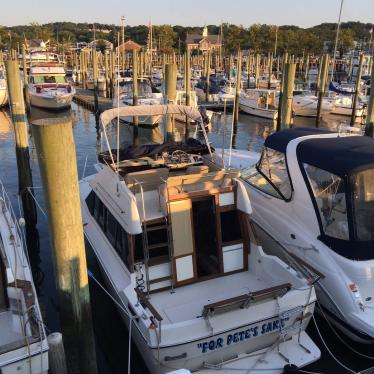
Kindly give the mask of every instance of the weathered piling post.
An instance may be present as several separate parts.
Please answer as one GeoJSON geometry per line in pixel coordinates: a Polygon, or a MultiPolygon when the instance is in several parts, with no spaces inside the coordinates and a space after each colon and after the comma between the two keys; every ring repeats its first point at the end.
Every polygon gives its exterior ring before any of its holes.
{"type": "Polygon", "coordinates": [[[285,63],[285,64],[282,76],[282,95],[280,96],[280,100],[279,104],[280,108],[280,117],[281,115],[280,121],[277,122],[277,131],[285,128],[289,128],[292,123],[292,103],[293,97],[294,83],[296,68],[296,63],[285,63]]]}
{"type": "MultiPolygon", "coordinates": [[[[138,58],[137,53],[135,49],[133,49],[132,54],[132,62],[133,84],[133,106],[137,106],[138,104],[138,58]]],[[[134,115],[133,120],[133,143],[136,144],[138,143],[138,117],[134,115]]]]}
{"type": "Polygon", "coordinates": [[[256,54],[256,58],[255,71],[255,88],[257,89],[259,86],[260,67],[260,55],[258,54],[256,54]]]}
{"type": "Polygon", "coordinates": [[[96,48],[93,48],[92,53],[92,62],[93,70],[94,90],[94,110],[96,114],[97,114],[99,110],[98,105],[98,66],[97,53],[96,48]]]}
{"type": "Polygon", "coordinates": [[[271,85],[272,69],[273,61],[273,57],[272,53],[269,54],[268,63],[268,89],[271,89],[271,85]]]}
{"type": "Polygon", "coordinates": [[[277,56],[277,60],[276,75],[276,79],[279,79],[280,67],[280,56],[277,56]]]}
{"type": "MultiPolygon", "coordinates": [[[[368,99],[367,113],[365,131],[365,135],[368,136],[374,137],[374,88],[372,87],[371,86],[370,92],[369,101],[368,99]]],[[[374,64],[372,64],[371,69],[371,82],[374,82],[374,64]]]]}
{"type": "Polygon", "coordinates": [[[143,78],[144,77],[145,67],[145,58],[144,53],[142,50],[140,53],[140,58],[139,56],[140,62],[140,78],[143,78]]]}
{"type": "Polygon", "coordinates": [[[116,71],[116,55],[114,51],[111,51],[110,54],[110,95],[113,100],[114,94],[115,77],[116,71]]]}
{"type": "Polygon", "coordinates": [[[94,341],[92,326],[89,289],[80,203],[78,184],[77,166],[71,119],[67,118],[51,118],[33,122],[32,126],[42,183],[45,203],[47,209],[59,303],[59,310],[69,373],[76,373],[93,374],[97,373],[94,341]],[[58,172],[55,171],[58,164],[58,172]]]}
{"type": "Polygon", "coordinates": [[[320,87],[321,83],[322,67],[323,64],[322,57],[319,57],[318,62],[318,72],[317,76],[316,85],[315,96],[318,96],[318,94],[320,87]]]}
{"type": "Polygon", "coordinates": [[[282,103],[283,90],[285,75],[285,68],[288,61],[288,54],[289,53],[285,52],[282,57],[282,74],[280,84],[280,88],[278,103],[278,108],[277,123],[276,127],[278,132],[281,128],[282,112],[282,108],[281,101],[282,103]]]}
{"type": "Polygon", "coordinates": [[[355,85],[355,89],[353,97],[352,110],[351,118],[350,123],[351,126],[354,126],[355,120],[356,119],[357,105],[360,87],[361,78],[364,59],[364,55],[362,53],[360,56],[358,69],[357,69],[355,85]]]}
{"type": "Polygon", "coordinates": [[[110,88],[109,69],[109,52],[107,51],[104,52],[105,77],[105,96],[108,97],[110,96],[110,88]]]}
{"type": "Polygon", "coordinates": [[[238,50],[237,61],[237,71],[236,82],[235,97],[234,104],[233,117],[234,115],[233,122],[234,126],[237,125],[239,114],[239,101],[241,81],[241,74],[242,58],[242,54],[240,50],[238,50]]]}
{"type": "MultiPolygon", "coordinates": [[[[174,103],[176,96],[177,71],[177,64],[166,64],[165,69],[166,76],[165,79],[165,84],[166,104],[174,103]]],[[[174,119],[172,115],[167,115],[166,136],[167,141],[172,141],[174,138],[174,119]]]]}
{"type": "Polygon", "coordinates": [[[14,128],[16,151],[16,156],[18,172],[19,193],[22,201],[23,209],[25,216],[27,234],[34,231],[37,221],[37,216],[35,203],[28,189],[33,187],[32,176],[30,165],[27,124],[23,94],[22,83],[20,77],[20,72],[17,60],[7,60],[5,63],[7,78],[7,83],[11,115],[14,128]]]}
{"type": "Polygon", "coordinates": [[[252,55],[248,55],[247,62],[247,68],[246,66],[247,72],[247,88],[251,87],[250,86],[251,67],[252,63],[252,55]]]}
{"type": "Polygon", "coordinates": [[[68,374],[67,367],[65,353],[63,342],[62,334],[57,332],[58,333],[52,333],[47,337],[49,348],[48,354],[49,362],[49,366],[52,374],[68,374]]]}
{"type": "Polygon", "coordinates": [[[211,55],[210,51],[208,51],[205,56],[205,68],[206,86],[206,90],[205,101],[208,102],[209,100],[210,82],[210,69],[211,55]]]}
{"type": "Polygon", "coordinates": [[[28,77],[27,71],[26,54],[26,48],[24,44],[22,46],[22,56],[23,76],[23,90],[25,101],[25,106],[27,111],[31,110],[30,109],[30,98],[29,94],[28,77]]]}
{"type": "Polygon", "coordinates": [[[326,84],[328,77],[330,57],[327,53],[326,55],[324,55],[321,62],[320,63],[322,67],[321,68],[321,81],[318,96],[317,112],[316,121],[316,127],[318,127],[321,119],[321,110],[323,102],[323,99],[325,94],[326,84]]]}
{"type": "Polygon", "coordinates": [[[307,54],[305,65],[304,76],[304,82],[307,82],[308,78],[309,70],[309,54],[307,54]]]}
{"type": "MultiPolygon", "coordinates": [[[[184,66],[185,72],[185,81],[186,101],[186,105],[189,106],[190,104],[191,88],[190,75],[191,77],[190,62],[190,52],[188,48],[186,49],[185,58],[185,62],[184,66]]],[[[185,130],[185,139],[186,141],[189,135],[189,119],[186,115],[185,130]]]]}

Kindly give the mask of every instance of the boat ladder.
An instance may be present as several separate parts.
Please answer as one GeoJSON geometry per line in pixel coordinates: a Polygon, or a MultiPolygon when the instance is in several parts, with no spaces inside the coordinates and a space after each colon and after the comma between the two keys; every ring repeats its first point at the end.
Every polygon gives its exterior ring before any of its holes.
{"type": "Polygon", "coordinates": [[[142,218],[142,239],[143,249],[144,265],[146,288],[146,290],[148,297],[151,290],[152,285],[170,280],[172,292],[174,292],[174,278],[173,273],[172,258],[171,227],[168,220],[167,216],[163,217],[164,222],[156,225],[152,224],[152,225],[147,224],[147,220],[144,197],[144,192],[142,182],[135,181],[135,183],[139,185],[140,191],[141,200],[142,218]],[[167,246],[168,250],[168,259],[170,263],[170,275],[165,276],[151,279],[150,275],[149,268],[150,251],[167,246]],[[154,232],[152,231],[165,230],[166,236],[167,241],[153,244],[149,244],[149,233],[154,232]]]}

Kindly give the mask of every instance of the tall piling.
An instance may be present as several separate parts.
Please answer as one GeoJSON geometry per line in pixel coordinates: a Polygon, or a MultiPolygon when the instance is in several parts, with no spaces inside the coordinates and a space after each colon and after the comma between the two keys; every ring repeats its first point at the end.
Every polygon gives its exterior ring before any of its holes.
{"type": "Polygon", "coordinates": [[[321,67],[321,81],[319,87],[318,99],[317,110],[316,123],[316,127],[318,127],[321,119],[321,111],[326,88],[326,84],[328,77],[329,67],[330,57],[327,53],[326,55],[324,55],[321,62],[320,61],[321,67]]]}
{"type": "Polygon", "coordinates": [[[268,89],[271,89],[271,85],[272,69],[273,61],[273,57],[272,53],[269,54],[268,63],[268,89]]]}
{"type": "MultiPolygon", "coordinates": [[[[370,90],[370,94],[368,102],[367,111],[366,123],[365,130],[365,135],[368,136],[374,137],[374,87],[372,86],[370,90]]],[[[371,82],[374,82],[374,64],[372,64],[371,69],[371,82]]]]}
{"type": "Polygon", "coordinates": [[[12,121],[14,128],[18,174],[19,193],[21,198],[26,224],[26,234],[33,233],[37,222],[37,216],[35,203],[30,193],[29,188],[31,189],[33,185],[30,164],[28,137],[27,122],[24,102],[22,85],[19,68],[17,60],[7,60],[5,63],[7,78],[7,84],[12,121]]]}
{"type": "Polygon", "coordinates": [[[279,122],[277,122],[277,131],[286,128],[290,127],[292,123],[292,103],[293,97],[294,83],[296,68],[296,63],[286,63],[284,68],[282,80],[283,81],[282,90],[282,94],[280,98],[279,106],[281,107],[280,113],[281,117],[279,122]]]}
{"type": "Polygon", "coordinates": [[[260,67],[260,55],[258,54],[256,54],[255,69],[255,88],[257,89],[259,86],[260,67]]]}
{"type": "Polygon", "coordinates": [[[105,83],[106,81],[105,87],[106,97],[109,97],[110,95],[110,84],[109,73],[110,75],[109,68],[109,52],[107,51],[104,52],[105,77],[105,83]]]}
{"type": "Polygon", "coordinates": [[[235,96],[234,105],[233,116],[234,116],[233,120],[234,126],[237,125],[238,120],[239,116],[239,100],[241,84],[241,76],[242,56],[240,49],[238,52],[237,59],[237,70],[236,83],[235,96]]]}
{"type": "MultiPolygon", "coordinates": [[[[185,74],[185,83],[186,101],[186,105],[189,106],[190,104],[191,89],[191,85],[190,78],[191,80],[190,60],[190,52],[188,48],[186,49],[185,58],[185,62],[184,66],[185,74]]],[[[190,117],[186,116],[185,129],[185,140],[187,140],[189,133],[189,118],[190,117]]]]}
{"type": "Polygon", "coordinates": [[[206,88],[205,101],[208,102],[209,100],[210,82],[210,71],[211,55],[210,51],[208,51],[205,56],[205,70],[206,84],[206,88]]]}
{"type": "Polygon", "coordinates": [[[321,83],[322,70],[323,64],[322,58],[321,56],[318,60],[318,72],[316,82],[315,96],[318,96],[318,93],[320,89],[321,83]]]}
{"type": "Polygon", "coordinates": [[[93,48],[92,53],[92,62],[93,70],[94,90],[94,110],[97,115],[98,111],[98,64],[97,53],[96,48],[93,48]]]}
{"type": "Polygon", "coordinates": [[[363,66],[364,56],[362,53],[360,56],[358,69],[357,70],[355,85],[355,89],[353,97],[352,110],[351,118],[350,123],[351,126],[354,126],[355,121],[356,117],[358,98],[359,94],[362,71],[363,66]]]}
{"type": "MultiPolygon", "coordinates": [[[[176,94],[177,72],[177,68],[176,64],[170,63],[172,64],[166,64],[165,69],[165,86],[166,102],[167,104],[175,102],[176,94]]],[[[167,115],[166,121],[166,138],[168,142],[174,140],[174,119],[172,115],[167,115]]]]}
{"type": "Polygon", "coordinates": [[[32,122],[32,126],[42,183],[45,203],[47,211],[53,255],[56,283],[58,293],[60,318],[69,373],[97,374],[97,370],[90,304],[90,300],[88,280],[79,192],[76,157],[71,118],[51,118],[32,122]]]}
{"type": "Polygon", "coordinates": [[[23,90],[25,102],[25,106],[27,111],[31,110],[30,109],[30,98],[29,94],[28,75],[27,71],[26,54],[26,48],[24,44],[22,47],[22,56],[23,76],[23,90]]]}
{"type": "MultiPolygon", "coordinates": [[[[138,104],[138,55],[135,49],[132,52],[132,62],[133,84],[133,106],[137,106],[138,104]]],[[[138,143],[138,117],[134,115],[133,119],[133,123],[134,127],[133,132],[133,143],[136,144],[138,143]]]]}

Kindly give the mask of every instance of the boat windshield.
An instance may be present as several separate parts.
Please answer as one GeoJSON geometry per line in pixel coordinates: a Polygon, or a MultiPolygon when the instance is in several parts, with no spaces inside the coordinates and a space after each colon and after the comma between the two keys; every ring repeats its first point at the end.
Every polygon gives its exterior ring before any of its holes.
{"type": "Polygon", "coordinates": [[[51,75],[47,76],[37,75],[39,76],[34,76],[30,77],[30,79],[31,83],[38,84],[42,84],[47,83],[45,84],[54,83],[66,83],[66,79],[65,76],[59,76],[51,75]]]}
{"type": "Polygon", "coordinates": [[[374,169],[368,169],[355,174],[351,177],[351,181],[353,189],[353,203],[354,225],[356,229],[355,235],[359,241],[370,241],[374,240],[374,169]]]}
{"type": "MultiPolygon", "coordinates": [[[[138,97],[141,98],[146,98],[151,96],[152,94],[152,88],[149,82],[145,81],[138,81],[138,97]]],[[[131,81],[127,81],[129,82],[124,82],[120,83],[120,90],[121,96],[129,97],[132,98],[133,96],[133,82],[131,81]]]]}
{"type": "Polygon", "coordinates": [[[329,172],[314,166],[304,163],[304,168],[306,172],[318,209],[319,216],[324,234],[334,238],[345,240],[349,240],[349,232],[347,211],[346,202],[346,189],[344,181],[338,176],[329,172]]]}

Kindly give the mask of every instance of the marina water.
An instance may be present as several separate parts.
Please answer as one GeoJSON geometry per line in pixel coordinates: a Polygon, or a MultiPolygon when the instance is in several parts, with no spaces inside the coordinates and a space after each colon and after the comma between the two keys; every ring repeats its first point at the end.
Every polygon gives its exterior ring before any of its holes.
{"type": "MultiPolygon", "coordinates": [[[[30,133],[30,154],[34,188],[34,194],[38,207],[38,215],[37,234],[28,240],[30,259],[32,265],[34,278],[48,332],[59,331],[57,294],[55,290],[52,257],[49,238],[47,217],[45,217],[39,170],[32,138],[30,133]]],[[[96,283],[90,281],[91,300],[99,370],[100,373],[123,373],[127,371],[128,333],[112,301],[96,283]]],[[[55,113],[33,108],[28,122],[38,119],[60,116],[70,116],[73,121],[73,129],[77,152],[78,176],[93,174],[97,153],[100,149],[100,134],[97,119],[90,111],[73,103],[71,110],[55,113]]],[[[19,212],[18,185],[18,178],[15,153],[13,126],[7,111],[0,111],[0,177],[11,198],[15,210],[19,212]]],[[[248,149],[252,151],[260,152],[265,137],[273,127],[273,122],[266,120],[241,114],[233,135],[233,147],[239,149],[248,149]]],[[[317,313],[316,318],[318,326],[327,345],[339,359],[354,370],[360,370],[374,366],[374,360],[366,359],[355,354],[332,333],[328,325],[317,313]]],[[[346,373],[329,355],[322,343],[312,322],[308,328],[308,333],[322,351],[322,357],[319,361],[304,369],[308,372],[329,373],[346,373]]],[[[232,115],[214,114],[209,138],[214,146],[221,148],[224,141],[225,147],[229,147],[232,115]]],[[[139,142],[162,141],[163,127],[154,130],[142,129],[139,133],[139,142]]],[[[132,373],[139,374],[148,372],[136,347],[132,344],[132,354],[131,359],[132,373]]],[[[348,117],[328,116],[323,119],[321,126],[335,129],[342,122],[348,123],[348,117]]],[[[101,280],[98,267],[87,244],[88,266],[98,280],[101,280]]],[[[354,344],[343,337],[344,342],[360,352],[369,355],[373,355],[372,347],[354,344]]],[[[315,119],[295,117],[295,126],[314,126],[315,119]]],[[[132,141],[132,128],[129,126],[121,131],[121,143],[132,141]]]]}

